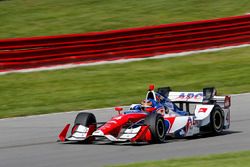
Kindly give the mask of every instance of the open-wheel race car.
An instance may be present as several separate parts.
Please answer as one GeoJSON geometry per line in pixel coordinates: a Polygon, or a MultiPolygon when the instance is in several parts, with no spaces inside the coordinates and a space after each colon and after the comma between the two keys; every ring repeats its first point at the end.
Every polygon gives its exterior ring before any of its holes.
{"type": "Polygon", "coordinates": [[[154,92],[154,85],[150,85],[145,99],[139,104],[132,104],[128,110],[122,111],[124,109],[118,106],[114,109],[119,113],[106,122],[101,123],[96,121],[96,117],[93,113],[81,112],[76,116],[73,127],[69,136],[67,138],[67,133],[70,127],[68,123],[59,135],[60,142],[73,141],[91,143],[98,141],[103,141],[107,140],[114,143],[119,142],[126,142],[137,143],[141,142],[152,143],[160,143],[165,141],[167,136],[179,138],[191,136],[201,135],[205,133],[220,134],[224,130],[229,128],[230,124],[230,114],[231,96],[217,96],[215,88],[204,88],[202,92],[174,92],[168,87],[159,88],[154,92]]]}

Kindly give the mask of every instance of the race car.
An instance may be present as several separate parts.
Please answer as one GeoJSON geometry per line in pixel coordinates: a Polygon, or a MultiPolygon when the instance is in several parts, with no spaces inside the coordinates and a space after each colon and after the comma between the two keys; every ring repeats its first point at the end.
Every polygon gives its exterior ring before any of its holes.
{"type": "Polygon", "coordinates": [[[67,124],[59,135],[59,141],[63,142],[72,141],[91,143],[98,141],[103,141],[107,140],[114,143],[118,142],[145,143],[160,143],[165,141],[168,136],[179,138],[204,134],[205,133],[211,133],[216,135],[220,134],[224,130],[229,128],[230,124],[230,116],[231,96],[217,96],[215,88],[212,87],[204,88],[202,92],[174,92],[168,87],[159,88],[154,92],[154,85],[150,85],[145,100],[144,98],[140,104],[132,104],[129,109],[122,112],[123,108],[119,107],[114,108],[119,113],[106,122],[101,123],[96,121],[96,116],[92,113],[82,112],[77,115],[69,136],[66,137],[71,124],[67,124]]]}

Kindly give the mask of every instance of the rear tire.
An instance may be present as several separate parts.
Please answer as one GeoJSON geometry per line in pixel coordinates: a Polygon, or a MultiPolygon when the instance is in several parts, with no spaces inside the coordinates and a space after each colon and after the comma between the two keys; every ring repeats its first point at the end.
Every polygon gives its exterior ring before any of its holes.
{"type": "Polygon", "coordinates": [[[212,134],[217,135],[222,133],[224,124],[224,120],[221,109],[218,107],[214,107],[213,111],[211,112],[210,119],[210,127],[212,131],[212,134]]]}
{"type": "Polygon", "coordinates": [[[145,124],[148,125],[149,125],[149,129],[151,133],[152,137],[152,139],[151,143],[161,143],[165,141],[166,133],[166,129],[164,121],[164,119],[161,114],[155,113],[153,113],[149,115],[145,118],[145,124]]]}

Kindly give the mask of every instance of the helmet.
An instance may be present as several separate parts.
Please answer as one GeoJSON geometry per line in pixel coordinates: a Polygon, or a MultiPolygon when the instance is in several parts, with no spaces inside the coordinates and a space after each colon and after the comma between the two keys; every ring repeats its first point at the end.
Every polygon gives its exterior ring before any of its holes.
{"type": "Polygon", "coordinates": [[[155,106],[153,100],[149,99],[145,99],[147,100],[143,100],[141,103],[141,109],[144,111],[146,111],[147,108],[151,108],[155,106]]]}

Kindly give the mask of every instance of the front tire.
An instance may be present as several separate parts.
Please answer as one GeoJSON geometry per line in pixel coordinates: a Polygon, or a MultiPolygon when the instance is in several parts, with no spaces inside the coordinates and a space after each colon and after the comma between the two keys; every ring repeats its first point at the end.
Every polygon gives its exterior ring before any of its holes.
{"type": "MultiPolygon", "coordinates": [[[[94,125],[95,127],[94,131],[95,129],[96,131],[96,118],[94,114],[85,112],[81,112],[80,114],[79,112],[75,119],[74,124],[74,126],[71,131],[72,135],[73,133],[78,126],[81,125],[87,127],[91,126],[89,125],[94,125]]],[[[85,143],[92,143],[92,142],[94,139],[94,137],[90,137],[88,138],[84,141],[82,142],[85,143]]]]}
{"type": "Polygon", "coordinates": [[[161,143],[165,141],[166,133],[166,129],[164,121],[164,119],[161,114],[155,113],[153,113],[149,115],[145,118],[145,124],[148,125],[149,125],[149,129],[151,133],[152,137],[152,139],[151,143],[161,143]]]}
{"type": "Polygon", "coordinates": [[[81,112],[80,114],[79,112],[77,116],[76,116],[74,124],[77,125],[82,125],[88,127],[90,125],[96,124],[96,118],[94,114],[85,112],[81,112]]]}

